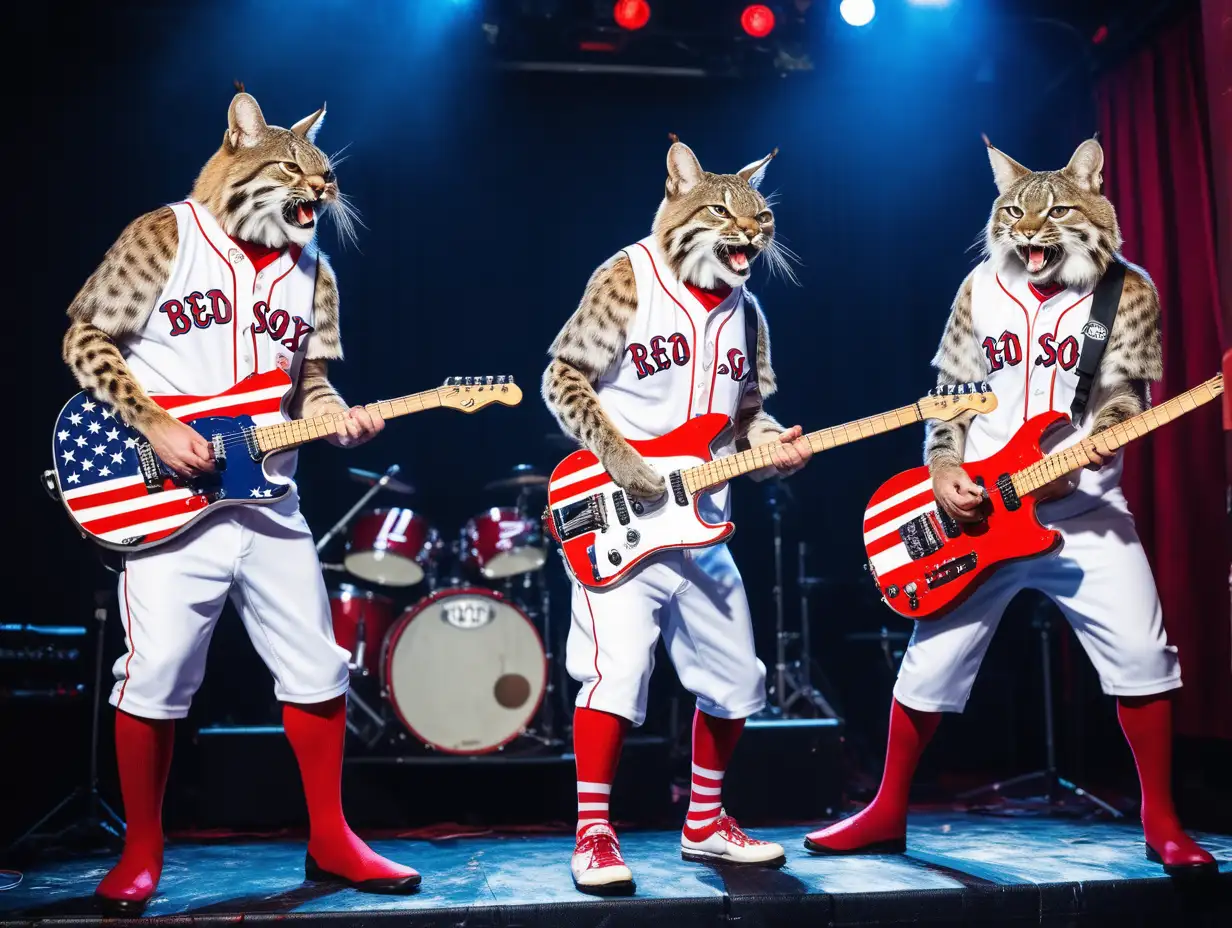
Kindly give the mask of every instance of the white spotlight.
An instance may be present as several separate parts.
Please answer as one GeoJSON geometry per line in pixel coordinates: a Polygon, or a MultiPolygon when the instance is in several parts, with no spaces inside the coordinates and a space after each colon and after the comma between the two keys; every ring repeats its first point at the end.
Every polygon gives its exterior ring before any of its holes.
{"type": "Polygon", "coordinates": [[[866,25],[875,17],[875,5],[873,0],[842,0],[839,6],[839,11],[844,21],[853,26],[858,27],[866,25]]]}

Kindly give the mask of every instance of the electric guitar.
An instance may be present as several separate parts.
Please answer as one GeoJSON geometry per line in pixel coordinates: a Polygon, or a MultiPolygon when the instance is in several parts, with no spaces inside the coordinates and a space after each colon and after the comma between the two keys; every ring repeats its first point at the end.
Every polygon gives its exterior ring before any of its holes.
{"type": "MultiPolygon", "coordinates": [[[[272,504],[290,491],[290,481],[269,469],[279,454],[316,439],[335,435],[339,414],[289,420],[284,409],[293,385],[287,373],[277,369],[251,376],[215,396],[162,395],[151,398],[176,418],[190,426],[211,444],[215,471],[185,480],[160,461],[147,439],[122,421],[114,409],[83,391],[68,401],[58,416],[52,438],[55,469],[45,475],[48,490],[58,496],[81,533],[108,549],[130,551],[150,548],[177,536],[212,509],[233,504],[272,504]]],[[[510,407],[519,403],[523,395],[510,376],[451,378],[438,388],[366,406],[387,419],[442,406],[470,413],[496,402],[510,407]]]]}
{"type": "MultiPolygon", "coordinates": [[[[550,477],[545,521],[549,532],[559,542],[572,575],[584,586],[599,589],[616,585],[649,556],[670,549],[707,547],[726,540],[736,529],[731,522],[710,524],[698,513],[698,499],[730,479],[771,465],[776,443],[765,444],[731,455],[712,458],[712,446],[733,426],[729,417],[718,412],[695,417],[671,432],[657,439],[629,441],[653,470],[665,478],[669,490],[657,501],[629,499],[590,450],[578,450],[562,460],[550,477]]],[[[984,382],[942,386],[912,405],[803,436],[815,453],[929,419],[949,420],[968,410],[983,413],[995,410],[997,401],[984,382]]]]}
{"type": "Polygon", "coordinates": [[[1115,449],[1218,397],[1224,390],[1221,374],[1196,387],[1134,417],[1063,450],[1046,455],[1039,449],[1042,435],[1070,419],[1066,413],[1052,411],[1029,419],[1000,452],[986,459],[962,465],[972,480],[986,489],[982,522],[959,523],[938,507],[927,466],[908,470],[886,482],[872,497],[864,516],[863,531],[870,569],[886,603],[897,613],[912,619],[936,619],[960,603],[999,567],[1012,561],[1043,556],[1062,547],[1061,532],[1043,527],[1037,517],[1034,493],[1053,480],[1090,464],[1087,448],[1115,449]]]}

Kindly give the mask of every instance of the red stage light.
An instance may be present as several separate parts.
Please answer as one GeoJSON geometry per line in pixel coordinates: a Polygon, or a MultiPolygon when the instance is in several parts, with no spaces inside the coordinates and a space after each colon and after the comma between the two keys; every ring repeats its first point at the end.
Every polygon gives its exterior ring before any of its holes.
{"type": "Polygon", "coordinates": [[[1092,37],[1092,44],[1101,44],[1108,38],[1108,29],[1106,25],[1100,25],[1092,37]]]}
{"type": "Polygon", "coordinates": [[[741,16],[741,26],[747,34],[755,38],[763,38],[767,36],[773,31],[775,24],[775,18],[771,8],[761,4],[754,4],[745,8],[741,16]]]}
{"type": "Polygon", "coordinates": [[[636,30],[645,26],[650,18],[651,12],[649,4],[644,0],[617,0],[614,7],[613,13],[616,23],[621,27],[628,30],[636,30]]]}

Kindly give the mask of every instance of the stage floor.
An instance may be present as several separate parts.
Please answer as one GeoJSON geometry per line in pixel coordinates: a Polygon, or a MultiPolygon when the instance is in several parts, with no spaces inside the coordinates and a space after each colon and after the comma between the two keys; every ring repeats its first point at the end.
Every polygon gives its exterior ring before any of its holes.
{"type": "MultiPolygon", "coordinates": [[[[776,871],[682,862],[675,832],[627,831],[621,843],[638,885],[634,897],[602,900],[575,891],[568,870],[571,837],[564,835],[457,838],[437,841],[374,840],[377,851],[417,867],[425,878],[420,893],[404,897],[377,896],[303,882],[303,843],[282,840],[170,845],[160,891],[145,914],[166,923],[222,924],[245,920],[307,920],[337,928],[381,922],[409,926],[499,926],[668,925],[679,928],[740,923],[749,926],[967,924],[1167,926],[1232,924],[1232,836],[1197,835],[1220,862],[1220,875],[1190,885],[1170,879],[1146,859],[1138,826],[1053,819],[996,817],[963,813],[931,812],[912,815],[907,854],[870,857],[815,857],[802,849],[803,826],[756,829],[758,836],[780,841],[787,849],[788,865],[776,871]]],[[[27,873],[21,885],[0,895],[0,923],[86,925],[101,921],[90,895],[112,858],[93,856],[42,865],[27,873]]]]}

